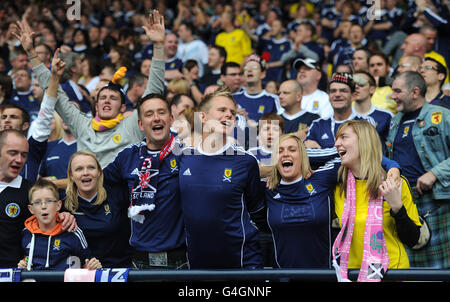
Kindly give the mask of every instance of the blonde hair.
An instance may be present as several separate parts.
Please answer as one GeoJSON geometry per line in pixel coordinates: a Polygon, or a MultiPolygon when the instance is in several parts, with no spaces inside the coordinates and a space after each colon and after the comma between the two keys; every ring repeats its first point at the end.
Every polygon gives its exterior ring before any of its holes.
{"type": "Polygon", "coordinates": [[[60,200],[58,190],[55,184],[54,183],[43,178],[39,178],[30,189],[28,193],[28,197],[30,204],[32,201],[32,197],[35,192],[39,190],[46,189],[47,189],[52,193],[56,200],[60,200]]]}
{"type": "Polygon", "coordinates": [[[190,88],[188,82],[184,79],[174,79],[169,82],[167,86],[167,91],[176,94],[190,95],[190,88]]]}
{"type": "Polygon", "coordinates": [[[199,105],[198,111],[208,113],[211,107],[211,102],[213,98],[218,97],[225,97],[229,99],[235,104],[237,104],[236,103],[229,88],[227,86],[223,86],[218,89],[210,93],[203,96],[201,101],[199,105]]]}
{"type": "Polygon", "coordinates": [[[270,174],[270,189],[272,190],[276,188],[279,184],[282,178],[280,173],[277,167],[279,151],[279,147],[283,141],[292,138],[297,142],[299,153],[300,151],[301,165],[301,173],[302,177],[306,179],[310,177],[311,173],[313,172],[310,165],[309,158],[307,154],[306,149],[301,139],[294,134],[290,133],[289,134],[285,134],[281,136],[277,142],[275,143],[271,159],[272,170],[270,174]]]}
{"type": "MultiPolygon", "coordinates": [[[[385,177],[386,173],[381,165],[382,157],[382,147],[378,132],[376,131],[375,127],[365,120],[350,120],[343,123],[339,128],[336,135],[336,139],[338,139],[346,128],[351,127],[358,137],[358,147],[361,161],[360,166],[359,177],[363,179],[367,179],[366,189],[370,194],[372,198],[378,198],[379,194],[379,187],[382,181],[382,176],[385,177]]],[[[342,165],[340,166],[338,173],[338,182],[340,186],[340,194],[346,191],[348,168],[342,165]]]]}
{"type": "Polygon", "coordinates": [[[64,131],[62,125],[62,118],[57,114],[59,113],[54,112],[54,114],[55,128],[53,129],[52,130],[49,138],[48,141],[58,140],[62,138],[63,137],[63,133],[64,131]]]}
{"type": "Polygon", "coordinates": [[[72,179],[72,164],[73,160],[76,156],[83,155],[92,157],[95,161],[100,172],[98,179],[97,186],[97,196],[96,200],[92,205],[100,205],[105,201],[107,197],[107,193],[103,186],[103,172],[100,164],[98,160],[94,154],[87,151],[81,150],[74,153],[71,157],[69,161],[67,173],[68,173],[68,181],[66,189],[66,198],[64,204],[66,209],[74,213],[78,208],[79,205],[78,200],[78,190],[75,184],[72,179]]]}

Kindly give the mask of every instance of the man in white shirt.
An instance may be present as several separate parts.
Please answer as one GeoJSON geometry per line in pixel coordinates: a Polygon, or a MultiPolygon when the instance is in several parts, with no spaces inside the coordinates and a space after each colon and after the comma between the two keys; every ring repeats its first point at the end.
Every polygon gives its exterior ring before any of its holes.
{"type": "Polygon", "coordinates": [[[303,95],[301,105],[302,109],[320,115],[323,119],[333,115],[333,109],[329,101],[329,97],[327,93],[319,89],[318,86],[322,75],[320,71],[320,67],[317,62],[317,61],[310,58],[298,59],[294,61],[293,66],[298,72],[296,80],[303,87],[303,95]]]}
{"type": "Polygon", "coordinates": [[[199,69],[199,77],[201,78],[204,73],[204,65],[208,63],[209,50],[206,44],[201,40],[195,39],[194,34],[194,27],[191,23],[187,22],[183,22],[179,27],[177,32],[180,39],[182,43],[179,43],[178,48],[177,56],[182,59],[183,63],[190,59],[193,59],[197,61],[199,69]]]}

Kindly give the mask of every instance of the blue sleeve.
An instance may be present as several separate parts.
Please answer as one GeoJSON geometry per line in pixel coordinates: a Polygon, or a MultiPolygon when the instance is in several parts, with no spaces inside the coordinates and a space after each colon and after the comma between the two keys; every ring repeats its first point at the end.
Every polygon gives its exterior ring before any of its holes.
{"type": "Polygon", "coordinates": [[[306,149],[311,166],[320,165],[321,165],[339,156],[336,147],[331,147],[333,148],[313,149],[306,148],[308,149],[306,149]]]}
{"type": "Polygon", "coordinates": [[[117,154],[117,155],[114,160],[110,163],[103,169],[104,179],[105,183],[116,184],[121,182],[122,180],[122,166],[123,160],[122,162],[123,155],[122,157],[123,152],[122,151],[117,154]]]}
{"type": "Polygon", "coordinates": [[[259,167],[256,159],[252,156],[250,156],[248,168],[248,174],[247,185],[245,189],[244,195],[247,205],[248,210],[251,214],[251,212],[255,212],[261,210],[264,206],[264,190],[261,190],[261,182],[260,178],[259,167]]]}
{"type": "Polygon", "coordinates": [[[383,168],[387,171],[388,171],[393,168],[399,168],[397,169],[401,170],[401,168],[399,164],[395,161],[388,158],[384,156],[383,155],[381,164],[383,168]]]}
{"type": "Polygon", "coordinates": [[[29,147],[29,151],[26,163],[26,168],[22,169],[21,175],[29,181],[33,183],[36,181],[38,175],[39,169],[42,159],[43,159],[47,149],[47,140],[40,142],[36,140],[32,137],[28,138],[29,147]]]}

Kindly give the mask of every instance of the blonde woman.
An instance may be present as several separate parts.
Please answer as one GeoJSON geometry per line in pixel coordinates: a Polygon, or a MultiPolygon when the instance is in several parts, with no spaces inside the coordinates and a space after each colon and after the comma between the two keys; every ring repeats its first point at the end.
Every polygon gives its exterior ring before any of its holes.
{"type": "Polygon", "coordinates": [[[85,236],[93,255],[100,260],[104,267],[130,267],[131,263],[130,248],[128,242],[130,235],[129,221],[127,215],[127,193],[114,186],[108,186],[106,191],[103,182],[103,173],[99,162],[95,155],[87,151],[78,151],[72,155],[69,161],[68,168],[68,182],[66,190],[66,197],[64,203],[65,209],[71,212],[76,218],[77,223],[83,230],[85,236]]]}
{"type": "Polygon", "coordinates": [[[381,165],[382,157],[382,149],[380,140],[375,128],[366,121],[351,120],[342,124],[337,131],[335,146],[341,159],[341,166],[338,173],[338,183],[334,191],[335,207],[335,212],[339,220],[340,231],[333,246],[333,263],[340,281],[347,281],[347,268],[360,269],[358,281],[380,281],[385,271],[389,268],[409,268],[409,263],[404,244],[413,247],[419,239],[419,228],[420,224],[416,206],[412,200],[408,183],[403,179],[396,181],[386,178],[386,174],[381,165]]]}
{"type": "MultiPolygon", "coordinates": [[[[329,197],[336,186],[337,174],[340,164],[336,148],[322,149],[306,149],[301,139],[293,134],[284,134],[275,145],[272,155],[272,170],[268,187],[265,196],[267,211],[267,221],[273,236],[276,266],[280,268],[331,268],[330,257],[330,249],[332,241],[331,227],[331,213],[332,205],[329,197]],[[312,164],[320,167],[315,170],[310,169],[312,164]]],[[[385,159],[383,166],[390,168],[398,168],[395,162],[385,159]]]]}
{"type": "Polygon", "coordinates": [[[272,157],[272,170],[270,178],[270,189],[266,190],[265,198],[267,209],[267,220],[274,241],[275,263],[277,268],[330,268],[330,244],[331,240],[330,223],[330,202],[329,195],[332,191],[336,183],[336,177],[339,166],[339,160],[335,149],[321,150],[317,149],[311,150],[311,158],[318,156],[332,159],[315,171],[311,170],[309,157],[302,140],[293,134],[284,134],[274,146],[272,157]]]}

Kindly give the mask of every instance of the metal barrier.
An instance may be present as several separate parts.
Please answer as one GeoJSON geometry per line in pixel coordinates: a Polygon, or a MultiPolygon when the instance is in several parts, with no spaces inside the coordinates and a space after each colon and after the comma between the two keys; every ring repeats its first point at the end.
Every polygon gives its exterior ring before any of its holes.
{"type": "MultiPolygon", "coordinates": [[[[273,269],[251,270],[136,270],[130,269],[128,275],[128,282],[150,281],[234,281],[238,280],[255,281],[271,281],[275,282],[284,281],[319,281],[336,282],[336,275],[334,270],[330,269],[273,269]]],[[[384,275],[384,280],[389,281],[450,281],[450,269],[391,269],[384,275]]],[[[64,282],[64,271],[21,271],[22,280],[27,279],[34,279],[38,282],[64,282]]],[[[356,280],[360,270],[350,270],[348,275],[350,280],[356,280]]]]}

